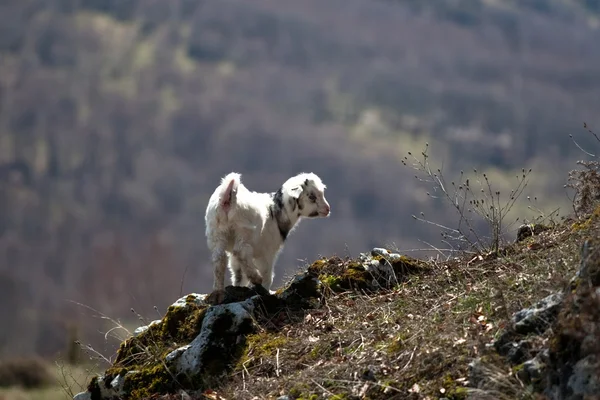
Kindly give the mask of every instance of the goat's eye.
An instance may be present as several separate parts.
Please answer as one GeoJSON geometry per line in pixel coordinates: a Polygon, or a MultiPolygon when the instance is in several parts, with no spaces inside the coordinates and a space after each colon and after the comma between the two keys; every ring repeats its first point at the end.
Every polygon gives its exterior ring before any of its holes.
{"type": "Polygon", "coordinates": [[[316,196],[314,194],[310,194],[309,197],[309,199],[313,202],[317,201],[316,200],[316,196]]]}

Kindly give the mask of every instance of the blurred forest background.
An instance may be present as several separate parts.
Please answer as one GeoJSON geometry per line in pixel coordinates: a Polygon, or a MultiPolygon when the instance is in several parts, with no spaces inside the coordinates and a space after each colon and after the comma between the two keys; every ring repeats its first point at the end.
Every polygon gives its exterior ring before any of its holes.
{"type": "MultiPolygon", "coordinates": [[[[420,240],[440,245],[440,230],[410,217],[423,211],[429,219],[453,227],[458,217],[443,202],[429,201],[414,172],[400,163],[408,150],[418,154],[428,141],[433,149],[433,162],[452,180],[461,168],[485,170],[498,189],[508,193],[520,168],[534,168],[527,194],[538,197],[541,209],[570,212],[564,187],[568,171],[582,155],[568,136],[573,133],[585,148],[583,122],[600,127],[600,0],[86,0],[7,0],[0,2],[0,356],[35,354],[51,357],[64,352],[71,327],[77,327],[79,338],[110,356],[116,342],[105,343],[103,333],[107,328],[91,311],[70,302],[81,302],[134,328],[140,324],[130,308],[153,320],[182,294],[209,291],[213,283],[204,233],[204,211],[209,197],[223,175],[231,171],[242,172],[245,185],[256,191],[274,191],[287,177],[302,171],[316,172],[326,181],[332,217],[302,223],[279,258],[275,283],[320,255],[356,255],[375,246],[395,245],[402,251],[428,247],[420,240]]],[[[527,213],[526,204],[516,212],[527,213]]]]}

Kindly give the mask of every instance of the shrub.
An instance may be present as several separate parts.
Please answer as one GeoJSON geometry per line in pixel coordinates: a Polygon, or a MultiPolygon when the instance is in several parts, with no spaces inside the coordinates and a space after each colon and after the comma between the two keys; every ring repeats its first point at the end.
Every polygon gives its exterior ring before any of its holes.
{"type": "Polygon", "coordinates": [[[0,361],[0,387],[22,387],[27,389],[43,387],[55,383],[47,363],[41,359],[36,357],[29,357],[27,358],[17,358],[8,360],[0,361]]]}

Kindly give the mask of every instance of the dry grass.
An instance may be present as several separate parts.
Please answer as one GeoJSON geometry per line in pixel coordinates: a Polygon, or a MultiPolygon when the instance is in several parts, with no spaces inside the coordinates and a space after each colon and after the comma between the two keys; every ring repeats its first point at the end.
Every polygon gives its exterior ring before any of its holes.
{"type": "Polygon", "coordinates": [[[263,323],[264,331],[250,337],[247,352],[229,382],[218,390],[225,398],[246,399],[272,399],[283,394],[296,398],[363,398],[376,399],[446,397],[453,399],[466,398],[468,393],[477,398],[531,398],[527,390],[511,372],[510,366],[486,347],[498,334],[512,313],[530,305],[553,291],[563,288],[578,268],[580,245],[586,236],[597,234],[600,229],[600,218],[592,216],[577,223],[564,223],[551,230],[502,249],[498,257],[494,256],[431,261],[433,273],[414,275],[391,290],[369,295],[353,292],[337,294],[330,292],[324,307],[293,316],[291,324],[263,323]],[[465,389],[469,379],[468,363],[480,356],[489,364],[490,376],[487,387],[480,391],[465,389]]]}

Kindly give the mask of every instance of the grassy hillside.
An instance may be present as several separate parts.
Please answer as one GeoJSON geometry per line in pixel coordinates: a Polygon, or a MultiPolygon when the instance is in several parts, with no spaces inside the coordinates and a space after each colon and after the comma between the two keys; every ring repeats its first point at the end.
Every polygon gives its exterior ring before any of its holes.
{"type": "MultiPolygon", "coordinates": [[[[105,384],[93,379],[88,387],[96,394],[95,385],[107,385],[116,376],[125,376],[125,399],[180,399],[182,390],[192,399],[426,399],[575,399],[574,387],[593,389],[597,382],[584,373],[582,380],[568,379],[579,367],[573,367],[581,358],[598,356],[598,327],[600,323],[597,307],[600,276],[599,249],[600,219],[598,163],[570,175],[578,194],[575,203],[576,215],[548,226],[532,225],[521,231],[514,242],[494,252],[471,254],[463,252],[454,256],[418,260],[376,249],[357,258],[330,256],[317,259],[274,295],[260,297],[261,309],[257,311],[250,328],[244,324],[243,332],[236,332],[234,322],[225,322],[226,305],[236,305],[243,309],[241,299],[230,298],[223,306],[207,306],[196,294],[183,297],[185,306],[169,308],[161,321],[123,342],[112,365],[107,365],[105,384]],[[197,334],[217,346],[221,340],[231,340],[235,345],[221,352],[204,354],[201,377],[177,375],[162,359],[191,341],[197,334]],[[551,312],[537,303],[542,299],[563,292],[558,308],[551,312]],[[387,261],[395,273],[388,275],[364,268],[366,264],[380,266],[387,261]],[[536,372],[526,360],[546,360],[536,372]],[[502,353],[507,342],[511,342],[508,354],[502,353]],[[311,287],[312,278],[318,278],[319,284],[311,287]],[[127,381],[129,371],[138,377],[127,381]],[[277,296],[289,302],[284,304],[276,300],[277,296]],[[226,360],[232,361],[228,367],[220,364],[226,360]],[[515,323],[527,321],[517,330],[515,323]]],[[[244,288],[229,292],[228,296],[242,296],[244,288]]]]}
{"type": "MultiPolygon", "coordinates": [[[[302,224],[285,250],[277,269],[278,284],[298,266],[323,254],[353,255],[364,248],[392,244],[404,250],[441,247],[438,229],[410,218],[423,212],[429,219],[451,227],[457,216],[424,194],[426,190],[401,163],[408,150],[418,154],[431,141],[435,163],[451,181],[466,167],[486,171],[501,192],[507,195],[520,168],[535,168],[527,191],[545,211],[569,204],[563,190],[565,171],[579,151],[567,134],[580,132],[582,122],[597,119],[600,60],[596,2],[520,2],[480,1],[438,2],[351,0],[317,1],[259,1],[21,0],[0,4],[0,290],[0,316],[9,328],[0,332],[0,355],[36,353],[51,356],[62,350],[69,326],[79,326],[82,339],[104,347],[90,312],[67,301],[74,300],[131,323],[130,307],[147,316],[163,310],[182,292],[208,292],[212,280],[204,240],[203,212],[209,196],[221,176],[233,170],[242,171],[245,183],[255,190],[272,191],[291,174],[307,169],[319,174],[327,184],[333,217],[326,221],[302,224]]],[[[515,215],[537,215],[519,202],[515,215]]],[[[576,135],[584,148],[591,146],[586,135],[576,135]]]]}

